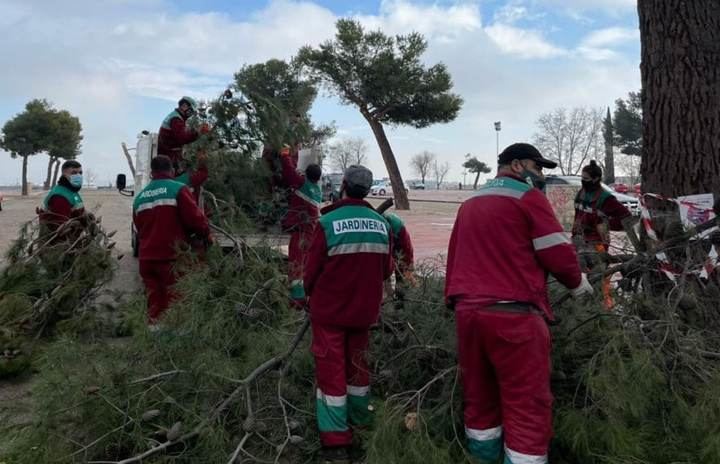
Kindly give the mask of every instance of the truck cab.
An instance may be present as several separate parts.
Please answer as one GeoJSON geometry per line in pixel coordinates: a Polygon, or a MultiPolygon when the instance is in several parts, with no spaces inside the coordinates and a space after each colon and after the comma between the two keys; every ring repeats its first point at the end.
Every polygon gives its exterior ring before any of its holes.
{"type": "MultiPolygon", "coordinates": [[[[127,179],[125,174],[118,174],[116,180],[116,187],[120,193],[129,196],[134,196],[135,192],[139,192],[149,184],[151,180],[151,171],[150,166],[152,158],[157,155],[158,141],[158,134],[144,131],[138,135],[135,148],[128,148],[123,142],[122,146],[129,163],[130,168],[133,173],[133,185],[127,186],[127,179]]],[[[131,221],[131,240],[133,256],[138,258],[139,246],[139,242],[134,224],[131,221]]]]}

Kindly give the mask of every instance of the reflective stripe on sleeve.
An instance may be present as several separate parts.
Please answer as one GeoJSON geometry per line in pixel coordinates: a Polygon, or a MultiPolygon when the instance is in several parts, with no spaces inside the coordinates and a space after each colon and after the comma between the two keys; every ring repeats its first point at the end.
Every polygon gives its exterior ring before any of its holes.
{"type": "Polygon", "coordinates": [[[560,245],[566,244],[570,244],[571,242],[566,233],[562,232],[556,232],[543,236],[533,239],[533,245],[535,250],[538,251],[560,245]]]}

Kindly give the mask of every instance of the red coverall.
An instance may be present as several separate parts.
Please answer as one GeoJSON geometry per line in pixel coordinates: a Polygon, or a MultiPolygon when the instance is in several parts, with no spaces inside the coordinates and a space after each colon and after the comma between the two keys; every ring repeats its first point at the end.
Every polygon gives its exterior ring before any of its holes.
{"type": "MultiPolygon", "coordinates": [[[[323,209],[319,227],[315,230],[306,265],[304,283],[309,302],[313,334],[311,349],[315,359],[317,388],[318,420],[321,442],[324,447],[348,446],[352,441],[352,431],[348,425],[367,425],[370,419],[368,411],[370,378],[366,359],[369,337],[369,327],[377,321],[380,310],[383,288],[383,281],[391,275],[394,265],[390,250],[392,238],[388,233],[385,251],[363,249],[363,243],[354,243],[359,247],[354,252],[348,249],[342,252],[328,244],[324,228],[333,228],[333,221],[352,218],[354,211],[369,209],[363,215],[388,226],[382,216],[374,212],[369,204],[362,200],[344,199],[323,209]]],[[[353,234],[342,234],[349,238],[353,234]]]]}
{"type": "MultiPolygon", "coordinates": [[[[598,185],[597,190],[589,192],[582,189],[578,192],[575,201],[575,214],[572,232],[574,242],[578,243],[582,249],[580,254],[581,258],[591,258],[589,259],[582,259],[585,272],[589,272],[594,265],[602,260],[596,259],[599,253],[607,253],[609,249],[610,238],[605,227],[613,231],[623,231],[623,219],[631,216],[631,212],[610,193],[604,190],[598,185]]],[[[613,308],[614,302],[611,292],[611,276],[607,276],[603,281],[602,287],[605,307],[609,310],[613,308]]],[[[605,270],[603,266],[599,270],[605,270]]]]}
{"type": "MultiPolygon", "coordinates": [[[[146,288],[148,303],[148,319],[151,324],[155,323],[176,297],[172,288],[176,281],[176,276],[173,270],[177,257],[176,246],[189,245],[190,234],[194,233],[201,237],[208,237],[210,232],[207,219],[195,202],[188,187],[183,185],[179,190],[174,203],[168,202],[134,213],[134,222],[140,243],[139,254],[139,271],[146,288]]],[[[171,176],[154,173],[152,182],[143,191],[153,188],[153,181],[171,179],[171,176]]]]}
{"type": "Polygon", "coordinates": [[[158,155],[165,155],[171,158],[176,171],[183,160],[183,146],[194,142],[200,135],[196,132],[186,127],[186,123],[187,117],[184,116],[176,109],[167,116],[160,127],[158,134],[158,155]]]}
{"type": "Polygon", "coordinates": [[[288,279],[291,285],[291,299],[299,305],[305,304],[305,295],[303,287],[303,270],[312,235],[316,227],[319,214],[320,198],[311,198],[303,188],[307,181],[304,175],[299,174],[296,169],[296,165],[290,153],[284,152],[281,156],[283,186],[291,190],[288,213],[283,221],[283,229],[291,234],[288,252],[289,263],[288,268],[288,279]]]}
{"type": "Polygon", "coordinates": [[[471,453],[483,462],[494,462],[501,456],[503,435],[505,446],[505,464],[539,464],[547,462],[547,451],[552,432],[550,377],[550,335],[544,318],[553,319],[546,288],[546,273],[550,273],[568,288],[577,288],[581,282],[581,273],[574,248],[558,222],[548,201],[541,191],[531,187],[520,178],[499,175],[460,207],[451,237],[448,252],[445,295],[447,302],[455,307],[459,356],[465,401],[464,420],[471,453]],[[508,310],[507,302],[515,302],[514,309],[508,310]]]}
{"type": "Polygon", "coordinates": [[[208,170],[206,162],[199,162],[197,169],[187,169],[174,179],[188,186],[197,204],[199,205],[201,188],[207,180],[209,176],[208,170]]]}

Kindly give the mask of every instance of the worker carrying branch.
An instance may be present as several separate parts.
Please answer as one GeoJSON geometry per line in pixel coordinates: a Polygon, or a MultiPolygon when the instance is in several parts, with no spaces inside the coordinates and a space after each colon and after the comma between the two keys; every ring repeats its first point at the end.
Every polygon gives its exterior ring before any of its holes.
{"type": "Polygon", "coordinates": [[[298,307],[304,307],[306,300],[303,283],[303,271],[312,236],[316,228],[319,215],[319,209],[322,199],[322,191],[319,183],[322,173],[320,166],[316,164],[311,164],[306,167],[304,174],[300,174],[297,170],[297,165],[291,154],[290,149],[286,148],[280,151],[280,157],[282,169],[282,182],[284,187],[290,190],[289,209],[283,221],[283,229],[291,234],[288,253],[289,257],[288,272],[288,279],[290,283],[290,293],[291,301],[298,307]]]}
{"type": "Polygon", "coordinates": [[[210,127],[207,123],[203,123],[198,132],[187,127],[187,120],[197,112],[198,106],[197,101],[190,97],[184,96],[179,100],[177,108],[167,115],[163,121],[158,134],[158,155],[164,155],[170,158],[176,175],[182,170],[183,156],[183,147],[197,140],[200,135],[210,132],[210,127]]]}
{"type": "Polygon", "coordinates": [[[37,212],[43,232],[53,232],[63,224],[69,220],[81,217],[85,215],[85,210],[83,201],[80,192],[83,181],[83,173],[81,164],[75,160],[66,160],[61,167],[61,175],[56,186],[51,189],[46,196],[43,202],[42,207],[37,209],[37,212]]]}
{"type": "Polygon", "coordinates": [[[499,462],[504,451],[504,464],[548,463],[547,452],[552,432],[552,396],[550,388],[550,334],[545,320],[554,319],[547,292],[547,273],[551,274],[576,296],[594,291],[580,269],[575,250],[555,216],[549,202],[541,190],[544,186],[543,168],[554,168],[558,164],[544,158],[533,145],[520,143],[509,146],[498,157],[498,175],[461,206],[452,232],[448,251],[445,296],[448,304],[455,309],[459,360],[463,385],[465,430],[471,454],[485,464],[499,462]]]}
{"type": "MultiPolygon", "coordinates": [[[[584,272],[604,272],[606,267],[603,255],[608,254],[610,243],[610,231],[623,231],[623,221],[632,217],[631,212],[610,193],[603,188],[601,182],[603,173],[601,167],[593,160],[582,169],[582,188],[577,194],[575,200],[575,214],[572,232],[572,237],[580,257],[581,265],[584,272]]],[[[611,292],[611,275],[603,278],[602,287],[605,307],[609,310],[613,308],[614,302],[611,292]]]]}
{"type": "Polygon", "coordinates": [[[133,218],[140,244],[139,255],[139,271],[146,288],[149,325],[154,326],[176,297],[173,287],[176,281],[175,267],[178,249],[188,247],[193,236],[208,241],[210,232],[208,221],[203,212],[197,205],[188,187],[174,180],[172,162],[167,156],[159,155],[151,160],[152,180],[135,198],[133,205],[133,218]]]}

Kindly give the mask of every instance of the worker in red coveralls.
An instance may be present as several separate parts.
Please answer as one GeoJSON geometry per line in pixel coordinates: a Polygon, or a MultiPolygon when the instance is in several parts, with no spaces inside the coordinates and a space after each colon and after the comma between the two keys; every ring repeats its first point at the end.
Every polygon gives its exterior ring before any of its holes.
{"type": "Polygon", "coordinates": [[[200,195],[202,190],[201,188],[207,180],[209,176],[207,161],[207,153],[204,151],[200,151],[197,156],[197,167],[193,168],[185,161],[180,164],[180,170],[176,175],[175,180],[188,186],[197,204],[200,205],[200,195]]]}
{"type": "Polygon", "coordinates": [[[393,255],[395,266],[395,284],[394,291],[386,291],[387,294],[394,294],[396,308],[404,307],[405,291],[408,286],[415,286],[416,282],[414,274],[414,250],[410,234],[402,219],[397,214],[388,212],[383,215],[391,226],[393,246],[393,255]]]}
{"type": "MultiPolygon", "coordinates": [[[[581,266],[586,273],[592,270],[599,272],[604,272],[605,266],[601,254],[605,254],[609,251],[610,239],[609,230],[618,231],[623,230],[623,221],[632,216],[631,212],[612,195],[601,186],[602,168],[593,160],[581,170],[582,186],[575,199],[575,215],[572,231],[573,239],[581,259],[581,266]]],[[[602,287],[605,307],[609,310],[614,306],[611,290],[611,280],[608,276],[603,279],[602,287]]]]}
{"type": "Polygon", "coordinates": [[[184,96],[178,101],[178,107],[165,117],[158,133],[158,155],[163,155],[168,156],[171,160],[176,174],[180,173],[182,162],[184,161],[183,154],[183,147],[197,140],[200,134],[208,133],[211,127],[205,123],[201,126],[199,132],[192,130],[186,126],[186,121],[197,111],[198,107],[197,102],[190,97],[184,96]]]}
{"type": "Polygon", "coordinates": [[[309,299],[309,311],[313,335],[311,349],[315,359],[317,388],[316,393],[317,418],[321,441],[323,462],[346,462],[352,439],[352,428],[369,425],[369,373],[366,356],[369,340],[369,327],[378,321],[384,282],[393,272],[390,225],[364,200],[372,184],[372,173],[363,166],[351,166],[345,171],[342,188],[342,199],[323,209],[319,224],[314,233],[305,270],[305,289],[309,299]]]}
{"type": "Polygon", "coordinates": [[[322,173],[320,167],[316,164],[311,164],[306,167],[304,175],[298,172],[290,150],[286,148],[281,151],[282,179],[283,186],[290,189],[289,206],[288,212],[283,221],[283,229],[291,234],[288,252],[289,257],[288,272],[288,279],[290,283],[290,294],[291,302],[299,308],[305,307],[306,301],[303,280],[303,269],[312,236],[318,221],[320,204],[322,200],[322,192],[319,182],[322,173]]]}
{"type": "Polygon", "coordinates": [[[504,453],[504,464],[542,464],[548,462],[547,452],[552,433],[550,374],[550,336],[546,321],[554,319],[547,293],[546,277],[549,272],[576,296],[593,292],[592,287],[579,267],[575,250],[555,216],[550,204],[539,187],[544,187],[543,168],[556,168],[556,162],[545,159],[533,145],[519,143],[507,147],[498,157],[498,174],[460,207],[452,233],[448,251],[445,296],[447,304],[455,309],[459,358],[465,403],[464,422],[470,453],[484,463],[496,463],[504,453]]]}
{"type": "Polygon", "coordinates": [[[37,209],[41,226],[44,232],[53,232],[68,220],[84,216],[85,212],[83,201],[79,193],[81,189],[83,181],[83,173],[81,164],[77,161],[73,160],[69,160],[64,162],[61,168],[61,176],[57,184],[48,193],[43,202],[42,207],[37,209]]]}
{"type": "Polygon", "coordinates": [[[156,323],[174,300],[175,294],[172,288],[176,281],[174,270],[178,248],[188,247],[193,235],[209,241],[209,223],[203,212],[196,204],[188,187],[174,179],[172,162],[167,156],[159,155],[151,160],[152,180],[136,197],[133,204],[133,218],[140,244],[139,255],[139,271],[146,288],[148,303],[148,320],[152,329],[157,328],[156,323]]]}

